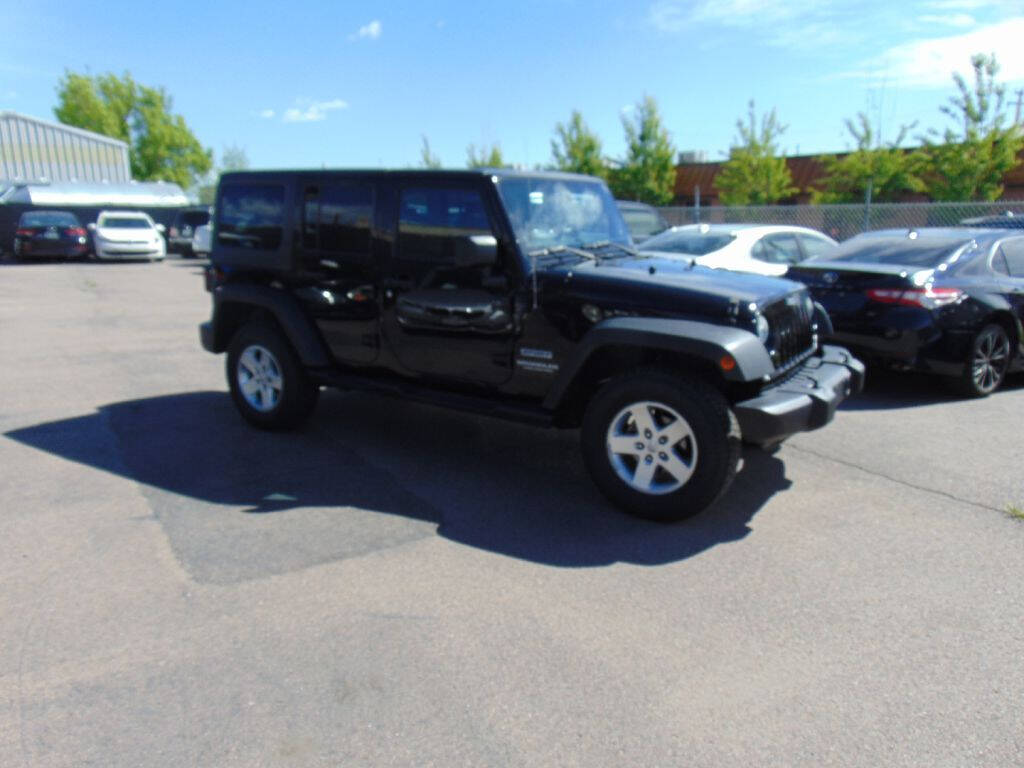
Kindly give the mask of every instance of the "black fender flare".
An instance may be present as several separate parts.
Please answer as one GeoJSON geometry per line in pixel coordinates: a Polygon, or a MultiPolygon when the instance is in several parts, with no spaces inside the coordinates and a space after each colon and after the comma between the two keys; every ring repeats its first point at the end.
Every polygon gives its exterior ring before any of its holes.
{"type": "Polygon", "coordinates": [[[234,304],[251,306],[267,311],[274,317],[303,364],[309,367],[327,367],[330,363],[329,354],[315,325],[303,311],[298,301],[284,290],[262,285],[228,283],[217,287],[213,293],[214,303],[212,321],[213,352],[222,352],[226,350],[232,334],[230,325],[224,321],[223,307],[234,304]]]}
{"type": "Polygon", "coordinates": [[[570,360],[560,368],[558,375],[544,401],[544,407],[552,411],[560,405],[576,376],[590,357],[604,347],[625,346],[659,350],[691,356],[709,362],[719,370],[727,381],[745,382],[758,380],[774,374],[775,367],[765,346],[752,332],[737,327],[690,320],[663,318],[619,317],[605,320],[592,327],[580,341],[570,360]],[[735,367],[727,371],[721,369],[719,362],[726,353],[735,360],[735,367]]]}

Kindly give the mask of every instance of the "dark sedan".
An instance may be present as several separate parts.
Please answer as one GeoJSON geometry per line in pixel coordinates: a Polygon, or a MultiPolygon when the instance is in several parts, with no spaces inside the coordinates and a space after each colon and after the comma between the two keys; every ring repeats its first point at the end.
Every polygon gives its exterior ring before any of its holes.
{"type": "Polygon", "coordinates": [[[813,259],[790,269],[786,277],[804,282],[829,314],[833,327],[831,338],[867,359],[905,369],[914,369],[949,376],[962,392],[974,396],[985,396],[998,389],[1008,371],[1024,368],[1024,234],[1004,229],[924,228],[917,230],[888,230],[862,234],[843,243],[828,259],[813,259]]]}
{"type": "Polygon", "coordinates": [[[89,251],[87,230],[83,228],[74,214],[64,211],[52,211],[39,210],[24,212],[19,219],[13,243],[13,253],[16,260],[26,260],[30,258],[84,258],[89,251]]]}

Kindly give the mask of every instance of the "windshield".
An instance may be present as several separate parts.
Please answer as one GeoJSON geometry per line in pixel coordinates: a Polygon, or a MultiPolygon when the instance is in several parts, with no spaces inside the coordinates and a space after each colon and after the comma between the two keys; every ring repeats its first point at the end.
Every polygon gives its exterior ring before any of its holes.
{"type": "Polygon", "coordinates": [[[20,218],[19,226],[28,227],[41,227],[50,226],[73,227],[79,226],[79,222],[73,214],[65,212],[53,212],[42,211],[24,213],[20,218]]]}
{"type": "Polygon", "coordinates": [[[599,181],[554,179],[523,177],[510,177],[499,180],[498,189],[520,245],[527,251],[559,246],[580,247],[604,241],[629,246],[631,240],[618,209],[607,187],[599,181]]]}
{"type": "Polygon", "coordinates": [[[842,244],[834,253],[812,259],[812,261],[845,262],[853,262],[865,264],[885,264],[932,268],[947,260],[957,251],[972,241],[953,241],[945,240],[941,242],[913,240],[902,238],[898,240],[879,240],[866,238],[862,240],[855,239],[842,244]]]}
{"type": "Polygon", "coordinates": [[[709,254],[722,248],[735,240],[735,236],[731,234],[717,234],[693,232],[666,232],[651,238],[643,243],[643,250],[653,250],[666,251],[698,256],[709,254]]]}
{"type": "Polygon", "coordinates": [[[103,217],[98,224],[98,226],[106,228],[141,229],[149,229],[152,225],[148,220],[140,218],[120,217],[103,217]]]}

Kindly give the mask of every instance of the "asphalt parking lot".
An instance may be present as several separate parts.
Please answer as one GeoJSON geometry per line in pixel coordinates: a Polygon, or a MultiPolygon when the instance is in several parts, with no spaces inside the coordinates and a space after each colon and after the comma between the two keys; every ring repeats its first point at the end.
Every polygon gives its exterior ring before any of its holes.
{"type": "Polygon", "coordinates": [[[173,259],[161,264],[0,264],[0,584],[0,766],[486,765],[491,766],[1008,766],[1024,764],[1024,525],[1004,510],[1024,507],[1024,377],[985,401],[960,400],[929,378],[881,374],[822,431],[795,437],[773,454],[749,450],[734,488],[715,507],[683,525],[661,526],[621,516],[591,486],[576,450],[576,436],[359,394],[325,393],[310,426],[297,434],[264,434],[244,426],[226,395],[222,360],[200,350],[196,328],[209,310],[196,261],[173,259]]]}

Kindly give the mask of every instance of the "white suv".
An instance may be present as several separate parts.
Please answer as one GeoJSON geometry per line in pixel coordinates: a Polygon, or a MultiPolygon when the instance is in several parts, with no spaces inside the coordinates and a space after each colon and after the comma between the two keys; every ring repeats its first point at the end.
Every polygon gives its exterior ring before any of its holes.
{"type": "Polygon", "coordinates": [[[166,254],[166,243],[163,236],[163,225],[157,224],[146,213],[134,211],[102,211],[95,224],[90,224],[89,228],[92,232],[95,257],[99,259],[147,259],[153,261],[164,259],[166,254]]]}

